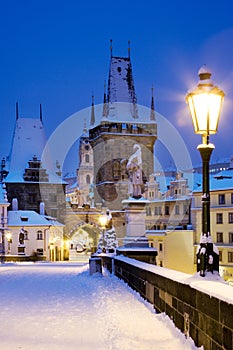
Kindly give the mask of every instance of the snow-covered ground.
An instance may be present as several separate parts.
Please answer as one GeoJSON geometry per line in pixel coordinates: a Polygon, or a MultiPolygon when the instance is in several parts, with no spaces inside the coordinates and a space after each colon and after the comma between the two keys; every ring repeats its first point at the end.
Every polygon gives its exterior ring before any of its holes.
{"type": "Polygon", "coordinates": [[[164,314],[155,314],[151,305],[145,302],[138,294],[133,291],[122,281],[106,273],[102,276],[98,274],[90,276],[87,264],[67,263],[38,263],[34,264],[6,264],[0,266],[0,301],[1,315],[0,338],[0,349],[9,350],[78,350],[154,350],[186,350],[197,349],[191,339],[187,339],[181,333],[164,314]]]}

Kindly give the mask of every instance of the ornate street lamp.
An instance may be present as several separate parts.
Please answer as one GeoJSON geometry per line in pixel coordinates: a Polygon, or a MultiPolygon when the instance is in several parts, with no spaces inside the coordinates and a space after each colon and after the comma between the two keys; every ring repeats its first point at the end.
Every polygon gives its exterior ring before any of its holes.
{"type": "Polygon", "coordinates": [[[108,219],[106,214],[101,214],[100,219],[99,217],[100,224],[102,228],[102,252],[106,253],[104,252],[106,252],[105,243],[105,231],[108,219]]]}
{"type": "Polygon", "coordinates": [[[219,271],[219,253],[217,247],[213,244],[210,232],[210,204],[209,181],[209,163],[212,152],[214,148],[213,144],[209,143],[209,135],[217,132],[219,119],[224,96],[224,92],[216,86],[213,85],[211,78],[211,73],[204,65],[198,73],[200,79],[197,86],[194,90],[187,92],[186,101],[188,103],[194,127],[195,133],[202,135],[202,143],[197,147],[201,155],[203,168],[202,183],[202,232],[200,240],[200,243],[197,254],[197,270],[203,278],[207,271],[219,271]]]}

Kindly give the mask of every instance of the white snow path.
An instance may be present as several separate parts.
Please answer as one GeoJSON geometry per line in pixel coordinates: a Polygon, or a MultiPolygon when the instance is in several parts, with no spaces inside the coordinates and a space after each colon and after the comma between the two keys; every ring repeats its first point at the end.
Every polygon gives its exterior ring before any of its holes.
{"type": "Polygon", "coordinates": [[[0,349],[9,350],[64,350],[87,350],[91,349],[98,350],[178,350],[196,349],[192,341],[184,337],[164,314],[156,315],[151,305],[143,301],[138,294],[131,290],[124,282],[119,280],[114,276],[89,275],[88,265],[74,264],[41,264],[37,264],[0,265],[0,302],[1,316],[0,339],[0,349]]]}

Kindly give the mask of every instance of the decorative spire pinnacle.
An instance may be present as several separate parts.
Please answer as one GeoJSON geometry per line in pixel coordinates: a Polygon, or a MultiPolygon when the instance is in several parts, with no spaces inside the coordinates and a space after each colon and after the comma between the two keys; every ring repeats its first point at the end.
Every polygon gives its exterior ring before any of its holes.
{"type": "Polygon", "coordinates": [[[131,43],[129,39],[128,42],[128,58],[130,58],[130,49],[131,51],[130,47],[130,43],[131,43]]]}
{"type": "Polygon", "coordinates": [[[16,119],[17,121],[19,117],[19,113],[18,102],[16,102],[16,119]]]}
{"type": "Polygon", "coordinates": [[[40,120],[42,123],[42,105],[40,103],[40,120]]]}
{"type": "Polygon", "coordinates": [[[104,92],[103,107],[103,111],[102,116],[106,118],[107,118],[108,114],[108,106],[107,102],[106,89],[106,80],[104,83],[104,92]]]}
{"type": "Polygon", "coordinates": [[[113,42],[111,38],[110,41],[110,53],[112,58],[112,48],[113,50],[112,42],[113,42]]]}
{"type": "Polygon", "coordinates": [[[91,116],[91,120],[90,124],[92,127],[95,123],[95,118],[94,103],[94,95],[92,95],[92,101],[91,116]]]}
{"type": "Polygon", "coordinates": [[[153,85],[151,89],[152,91],[151,106],[150,120],[155,121],[155,113],[154,98],[154,88],[153,85]]]}

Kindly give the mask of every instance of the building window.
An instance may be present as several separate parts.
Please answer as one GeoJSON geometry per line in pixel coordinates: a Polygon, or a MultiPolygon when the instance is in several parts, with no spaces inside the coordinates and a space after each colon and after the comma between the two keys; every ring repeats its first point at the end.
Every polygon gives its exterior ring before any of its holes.
{"type": "Polygon", "coordinates": [[[167,204],[165,207],[165,215],[170,215],[170,208],[167,204]]]}
{"type": "Polygon", "coordinates": [[[180,214],[179,205],[176,205],[175,208],[175,214],[178,215],[180,214]]]}
{"type": "Polygon", "coordinates": [[[233,204],[233,193],[231,193],[231,204],[233,204]]]}
{"type": "Polygon", "coordinates": [[[231,211],[229,214],[228,212],[229,223],[233,223],[233,214],[231,211]]]}
{"type": "Polygon", "coordinates": [[[151,207],[148,207],[147,210],[147,216],[151,216],[151,207]]]}
{"type": "Polygon", "coordinates": [[[37,255],[39,256],[43,256],[43,252],[44,253],[42,248],[38,248],[37,251],[37,255]]]}
{"type": "Polygon", "coordinates": [[[189,206],[186,204],[184,204],[183,209],[183,214],[188,214],[189,212],[189,206]]]}
{"type": "Polygon", "coordinates": [[[162,215],[162,210],[160,206],[158,208],[158,215],[162,215]]]}
{"type": "Polygon", "coordinates": [[[219,254],[219,261],[222,261],[222,251],[220,249],[219,254]]]}
{"type": "Polygon", "coordinates": [[[232,244],[233,242],[233,232],[229,232],[229,243],[232,244]]]}
{"type": "Polygon", "coordinates": [[[216,235],[217,239],[217,243],[223,243],[223,232],[217,232],[216,235]]]}
{"type": "Polygon", "coordinates": [[[37,231],[37,240],[43,240],[43,235],[42,231],[37,231]]]}
{"type": "Polygon", "coordinates": [[[159,251],[162,252],[163,250],[163,243],[159,243],[159,251]]]}
{"type": "Polygon", "coordinates": [[[85,154],[85,162],[88,163],[89,163],[89,154],[85,154]]]}
{"type": "Polygon", "coordinates": [[[153,249],[154,246],[152,241],[150,244],[150,248],[151,246],[153,249]]]}
{"type": "Polygon", "coordinates": [[[228,262],[231,263],[233,262],[233,252],[228,252],[228,262]]]}
{"type": "Polygon", "coordinates": [[[158,207],[155,207],[154,210],[154,215],[158,215],[158,207]]]}
{"type": "Polygon", "coordinates": [[[19,246],[18,249],[18,255],[25,255],[25,247],[23,246],[19,246]]]}
{"type": "Polygon", "coordinates": [[[221,213],[217,213],[216,216],[216,223],[219,224],[223,224],[223,214],[221,213]]]}
{"type": "Polygon", "coordinates": [[[220,206],[221,205],[225,204],[225,194],[219,194],[218,198],[218,202],[220,206]]]}

